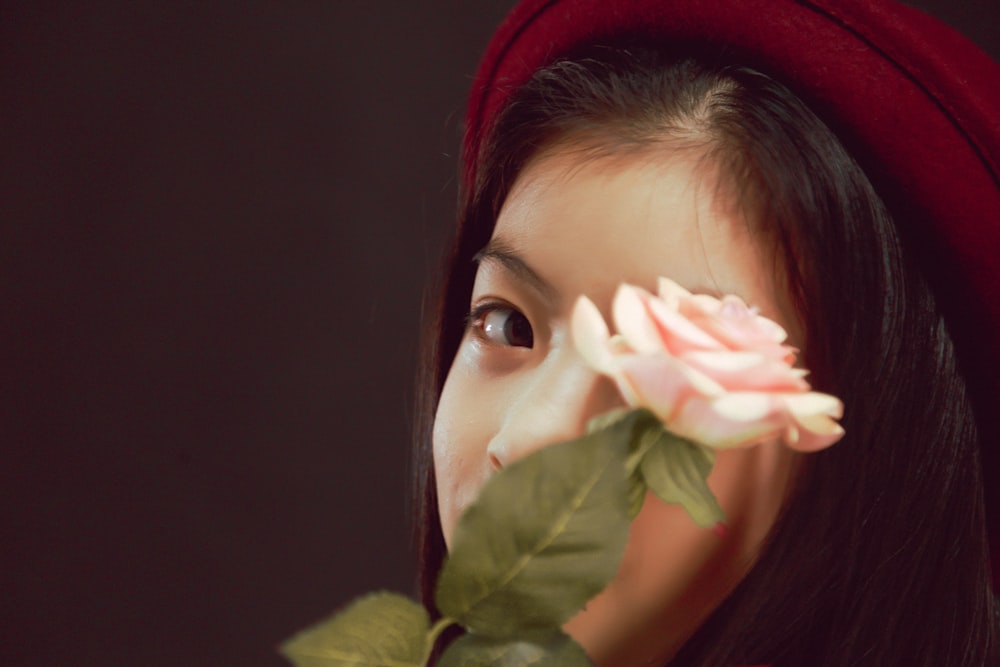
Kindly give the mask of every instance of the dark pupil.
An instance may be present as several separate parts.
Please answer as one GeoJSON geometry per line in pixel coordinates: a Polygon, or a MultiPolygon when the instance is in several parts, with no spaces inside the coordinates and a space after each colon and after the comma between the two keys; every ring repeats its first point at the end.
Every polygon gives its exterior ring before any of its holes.
{"type": "Polygon", "coordinates": [[[533,335],[530,324],[527,319],[523,314],[514,311],[507,319],[504,325],[503,331],[506,338],[512,346],[533,347],[533,335]]]}

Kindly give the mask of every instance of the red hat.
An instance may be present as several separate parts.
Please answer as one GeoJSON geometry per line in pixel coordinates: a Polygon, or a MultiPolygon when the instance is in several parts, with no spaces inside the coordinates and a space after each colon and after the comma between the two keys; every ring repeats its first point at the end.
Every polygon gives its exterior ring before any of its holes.
{"type": "Polygon", "coordinates": [[[559,0],[524,0],[510,13],[495,34],[474,79],[466,120],[464,147],[464,186],[474,183],[477,151],[492,118],[512,90],[527,80],[533,72],[583,44],[629,35],[666,43],[695,43],[729,53],[732,60],[756,67],[787,85],[832,128],[866,171],[914,247],[936,292],[954,338],[976,407],[983,449],[994,580],[1000,582],[1000,161],[1000,67],[963,36],[920,11],[886,0],[559,0]]]}

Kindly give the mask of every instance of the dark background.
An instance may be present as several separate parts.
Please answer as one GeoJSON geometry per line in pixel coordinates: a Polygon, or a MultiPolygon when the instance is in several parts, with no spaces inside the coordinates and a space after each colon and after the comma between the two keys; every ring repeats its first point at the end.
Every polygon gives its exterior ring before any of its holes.
{"type": "MultiPolygon", "coordinates": [[[[481,50],[512,0],[2,3],[0,13],[0,378],[0,665],[280,665],[273,649],[282,639],[366,590],[386,588],[412,594],[413,569],[407,532],[410,401],[422,293],[451,224],[463,100],[481,50]]],[[[998,2],[960,2],[917,2],[968,33],[998,58],[998,2]]]]}

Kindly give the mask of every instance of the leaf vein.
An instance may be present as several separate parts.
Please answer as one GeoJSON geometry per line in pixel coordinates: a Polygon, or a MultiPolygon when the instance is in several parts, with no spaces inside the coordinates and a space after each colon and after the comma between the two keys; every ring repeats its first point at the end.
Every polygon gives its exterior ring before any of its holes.
{"type": "Polygon", "coordinates": [[[470,609],[482,602],[511,582],[527,566],[530,561],[552,544],[555,540],[564,530],[566,526],[605,473],[613,457],[609,454],[602,465],[596,468],[593,474],[573,497],[567,508],[542,539],[528,552],[523,554],[499,580],[497,586],[492,590],[488,591],[476,601],[469,605],[470,609]]]}

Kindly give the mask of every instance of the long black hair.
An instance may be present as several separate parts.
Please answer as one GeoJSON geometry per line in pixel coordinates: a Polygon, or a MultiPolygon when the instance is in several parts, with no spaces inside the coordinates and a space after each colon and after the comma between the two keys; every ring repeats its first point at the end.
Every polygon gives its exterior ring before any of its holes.
{"type": "Polygon", "coordinates": [[[432,589],[445,552],[437,509],[431,450],[432,422],[438,396],[461,338],[474,276],[473,255],[486,243],[507,193],[526,161],[557,142],[579,142],[611,152],[657,151],[666,145],[697,150],[716,165],[761,237],[772,246],[805,331],[804,359],[814,387],[844,399],[846,438],[834,447],[810,457],[752,570],[672,660],[671,664],[728,667],[735,665],[983,665],[996,660],[996,610],[991,589],[979,446],[975,420],[950,337],[931,290],[909,258],[888,210],[862,170],[828,127],[783,85],[750,68],[671,55],[634,46],[593,50],[544,68],[516,92],[499,115],[479,155],[476,184],[461,195],[459,231],[442,273],[436,310],[431,314],[418,393],[416,528],[423,600],[433,610],[432,589]]]}

